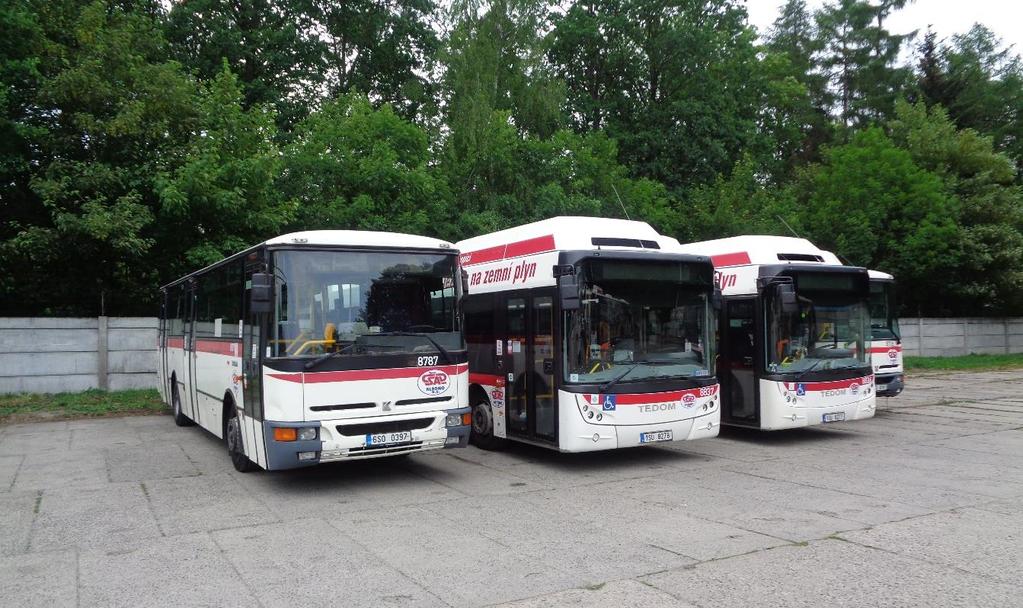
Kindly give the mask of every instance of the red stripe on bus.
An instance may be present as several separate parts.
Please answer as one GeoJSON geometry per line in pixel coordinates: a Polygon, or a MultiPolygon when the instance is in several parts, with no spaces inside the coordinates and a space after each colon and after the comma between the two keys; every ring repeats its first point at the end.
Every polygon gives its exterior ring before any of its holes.
{"type": "Polygon", "coordinates": [[[455,375],[467,372],[469,368],[467,364],[432,367],[398,368],[336,371],[303,373],[274,373],[268,374],[269,377],[290,382],[318,383],[391,379],[415,378],[430,370],[438,369],[450,375],[455,375]]]}
{"type": "Polygon", "coordinates": [[[747,265],[751,263],[750,257],[747,252],[738,252],[734,253],[722,254],[719,255],[711,256],[712,262],[715,267],[725,267],[732,266],[747,265]]]}
{"type": "MultiPolygon", "coordinates": [[[[682,400],[685,395],[691,395],[696,398],[707,397],[717,394],[720,385],[716,385],[679,391],[671,391],[654,393],[638,394],[619,394],[615,395],[615,401],[617,405],[642,405],[682,400]]],[[[592,395],[585,395],[586,400],[592,402],[592,395]]]]}
{"type": "Polygon", "coordinates": [[[241,341],[224,341],[196,340],[196,351],[200,352],[241,357],[241,341]]]}
{"type": "Polygon", "coordinates": [[[183,338],[167,338],[167,348],[183,348],[184,344],[183,338]]]}
{"type": "MultiPolygon", "coordinates": [[[[798,383],[803,384],[806,391],[818,391],[844,389],[850,387],[855,384],[862,385],[866,382],[872,379],[872,376],[866,376],[864,377],[832,381],[812,382],[798,383]]],[[[788,390],[795,390],[797,387],[797,383],[785,382],[784,385],[788,390]]]]}
{"type": "Polygon", "coordinates": [[[553,234],[529,239],[491,247],[461,254],[460,259],[463,266],[467,266],[536,254],[555,250],[555,240],[553,234]]]}
{"type": "Polygon", "coordinates": [[[897,346],[885,347],[870,347],[869,350],[870,353],[886,353],[891,350],[895,350],[897,352],[902,352],[902,346],[898,345],[897,346]]]}
{"type": "Polygon", "coordinates": [[[503,377],[499,375],[479,373],[469,373],[469,382],[472,383],[491,386],[497,386],[499,387],[504,386],[504,381],[503,377]]]}

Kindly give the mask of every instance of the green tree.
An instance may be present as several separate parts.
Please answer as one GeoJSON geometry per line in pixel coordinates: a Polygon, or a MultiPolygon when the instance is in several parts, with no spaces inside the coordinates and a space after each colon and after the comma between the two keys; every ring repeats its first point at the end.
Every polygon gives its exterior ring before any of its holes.
{"type": "Polygon", "coordinates": [[[788,186],[779,187],[768,182],[751,157],[747,156],[739,161],[728,176],[721,175],[711,184],[704,185],[690,191],[682,211],[689,220],[688,224],[681,227],[679,239],[696,241],[748,234],[772,234],[790,236],[789,232],[780,218],[792,218],[796,208],[794,189],[788,186]]]}
{"type": "Polygon", "coordinates": [[[175,55],[188,69],[194,71],[202,81],[210,81],[218,77],[225,60],[244,85],[244,106],[271,105],[276,108],[281,124],[287,127],[306,114],[317,99],[317,85],[322,81],[324,44],[313,32],[313,22],[301,0],[190,0],[172,3],[166,26],[167,36],[172,43],[175,55]]]}
{"type": "Polygon", "coordinates": [[[194,118],[195,87],[177,64],[167,60],[169,53],[160,28],[156,4],[128,4],[126,8],[98,1],[83,5],[73,2],[36,4],[39,26],[44,28],[43,53],[36,65],[39,69],[38,88],[25,121],[30,137],[32,172],[30,181],[33,218],[13,227],[0,252],[4,267],[12,276],[2,300],[14,310],[93,315],[104,303],[109,310],[140,313],[152,301],[158,272],[149,259],[155,241],[151,231],[157,200],[153,182],[158,171],[175,163],[194,118]]]}
{"type": "Polygon", "coordinates": [[[996,148],[1013,158],[1019,168],[1023,168],[1023,60],[1008,48],[989,30],[976,24],[967,34],[957,36],[942,50],[943,66],[949,85],[947,94],[937,100],[947,108],[951,117],[960,128],[970,128],[992,137],[996,148]]]}
{"type": "Polygon", "coordinates": [[[397,115],[388,104],[375,109],[364,95],[350,94],[328,102],[296,127],[293,141],[285,151],[285,171],[280,183],[281,189],[299,203],[297,215],[291,226],[298,229],[347,229],[384,230],[442,236],[450,236],[450,226],[445,225],[451,214],[450,194],[444,182],[429,167],[429,138],[422,128],[397,115]]]}
{"type": "Polygon", "coordinates": [[[891,13],[903,7],[908,0],[881,0],[876,4],[866,0],[838,0],[824,6],[816,15],[816,21],[824,46],[818,57],[819,63],[829,75],[838,104],[838,117],[846,127],[861,126],[892,117],[895,101],[903,95],[911,78],[911,70],[898,64],[898,57],[903,44],[915,34],[896,35],[885,28],[884,23],[891,13]]]}
{"type": "Polygon", "coordinates": [[[408,119],[429,118],[437,111],[435,100],[436,84],[432,78],[440,42],[430,20],[438,8],[434,0],[350,0],[343,2],[328,0],[299,0],[307,4],[307,10],[324,43],[325,80],[330,94],[336,96],[351,92],[362,92],[378,102],[390,104],[397,113],[408,119]]]}
{"type": "Polygon", "coordinates": [[[275,118],[272,110],[258,105],[244,109],[242,85],[225,63],[221,73],[203,89],[198,105],[199,118],[182,163],[172,171],[161,174],[157,182],[160,204],[157,238],[162,246],[154,254],[161,268],[175,276],[200,268],[276,234],[293,218],[295,205],[282,197],[274,182],[281,173],[282,161],[274,140],[276,135],[275,118]]]}
{"type": "Polygon", "coordinates": [[[902,102],[896,106],[897,119],[891,125],[894,141],[909,152],[917,165],[941,177],[947,194],[958,201],[961,212],[957,219],[962,231],[961,245],[963,252],[957,264],[945,270],[947,286],[943,291],[950,309],[957,314],[975,314],[980,311],[996,314],[1006,314],[1018,309],[1023,302],[1023,191],[1016,181],[1016,170],[1010,158],[994,150],[992,139],[971,129],[957,130],[944,109],[939,106],[928,108],[922,102],[914,105],[902,102]]]}
{"type": "Polygon", "coordinates": [[[933,295],[947,292],[946,271],[961,264],[961,235],[956,220],[960,212],[958,201],[947,193],[940,177],[917,166],[909,152],[898,147],[881,129],[874,127],[857,133],[849,143],[826,150],[823,163],[806,171],[799,189],[801,199],[796,216],[799,231],[820,246],[843,255],[854,264],[891,272],[898,278],[902,302],[907,310],[934,313],[946,310],[947,303],[933,295]]]}
{"type": "Polygon", "coordinates": [[[561,78],[572,84],[574,107],[568,108],[580,126],[602,124],[619,145],[621,162],[630,168],[630,173],[659,181],[678,192],[729,171],[744,150],[752,149],[755,154],[765,154],[771,146],[757,130],[765,87],[754,43],[756,35],[747,25],[745,9],[735,0],[683,0],[668,3],[650,0],[622,0],[611,4],[593,3],[554,21],[551,59],[561,78]],[[599,90],[589,91],[590,74],[599,74],[599,90]],[[582,50],[572,47],[576,39],[584,43],[582,50]],[[608,69],[617,71],[611,76],[600,74],[608,69]]]}

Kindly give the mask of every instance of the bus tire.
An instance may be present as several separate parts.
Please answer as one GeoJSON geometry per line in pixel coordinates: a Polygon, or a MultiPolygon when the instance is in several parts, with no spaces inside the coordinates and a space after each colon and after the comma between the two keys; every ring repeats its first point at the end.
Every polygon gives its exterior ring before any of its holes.
{"type": "Polygon", "coordinates": [[[470,431],[470,442],[481,449],[488,450],[496,450],[502,448],[505,442],[502,438],[495,437],[493,433],[493,415],[491,406],[488,400],[484,399],[478,399],[472,406],[472,423],[470,431]]]}
{"type": "Polygon", "coordinates": [[[257,465],[244,454],[244,449],[240,425],[240,421],[237,414],[237,410],[232,403],[228,403],[228,409],[230,413],[225,425],[224,439],[227,450],[236,471],[244,473],[251,472],[257,469],[257,465]]]}
{"type": "Polygon", "coordinates": [[[181,406],[181,402],[176,377],[172,377],[171,384],[171,398],[174,421],[177,426],[181,427],[185,427],[194,425],[194,422],[184,415],[181,406]]]}

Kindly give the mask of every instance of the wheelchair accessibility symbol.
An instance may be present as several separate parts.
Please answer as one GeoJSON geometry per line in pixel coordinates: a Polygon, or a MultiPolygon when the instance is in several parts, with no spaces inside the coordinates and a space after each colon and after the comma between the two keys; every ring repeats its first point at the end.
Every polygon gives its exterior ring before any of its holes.
{"type": "Polygon", "coordinates": [[[603,400],[602,407],[603,411],[612,411],[616,410],[616,395],[605,395],[603,400]]]}
{"type": "Polygon", "coordinates": [[[796,395],[799,396],[805,396],[806,393],[805,384],[801,383],[798,383],[796,389],[796,395]]]}

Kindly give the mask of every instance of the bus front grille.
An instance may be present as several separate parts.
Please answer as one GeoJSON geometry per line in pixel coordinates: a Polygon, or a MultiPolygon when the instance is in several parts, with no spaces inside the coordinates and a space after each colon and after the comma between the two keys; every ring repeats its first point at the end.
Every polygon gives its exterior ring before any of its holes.
{"type": "Polygon", "coordinates": [[[432,417],[421,418],[353,424],[341,424],[336,427],[337,431],[343,435],[350,436],[417,430],[429,427],[436,419],[432,417]]]}

